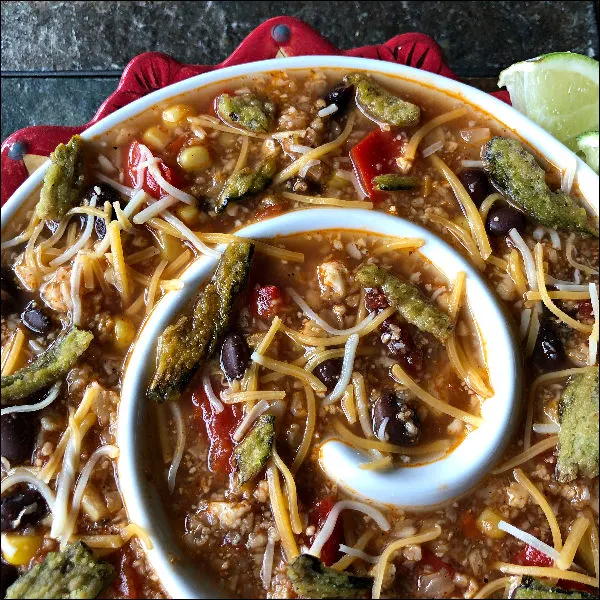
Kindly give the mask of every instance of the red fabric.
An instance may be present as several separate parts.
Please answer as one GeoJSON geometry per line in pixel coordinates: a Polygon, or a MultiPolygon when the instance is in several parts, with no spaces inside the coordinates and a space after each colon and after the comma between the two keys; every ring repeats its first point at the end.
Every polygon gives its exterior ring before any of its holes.
{"type": "MultiPolygon", "coordinates": [[[[19,142],[24,144],[26,154],[48,155],[60,143],[66,143],[71,136],[82,131],[116,110],[139,98],[168,85],[205,72],[243,63],[274,58],[278,55],[290,56],[313,55],[341,55],[371,58],[410,66],[456,79],[456,75],[450,69],[445,62],[439,45],[427,35],[420,33],[407,33],[399,35],[380,45],[362,47],[345,51],[340,51],[304,22],[292,17],[280,16],[268,20],[251,32],[225,61],[216,65],[185,65],[160,52],[147,52],[136,57],[126,66],[116,91],[107,98],[89,123],[77,127],[35,126],[19,130],[4,140],[1,149],[1,199],[2,205],[27,178],[27,171],[21,158],[10,158],[9,152],[14,143],[19,142]],[[273,27],[283,25],[289,28],[290,34],[287,42],[277,43],[271,34],[273,27]]],[[[498,92],[493,95],[509,103],[507,92],[498,92]]]]}

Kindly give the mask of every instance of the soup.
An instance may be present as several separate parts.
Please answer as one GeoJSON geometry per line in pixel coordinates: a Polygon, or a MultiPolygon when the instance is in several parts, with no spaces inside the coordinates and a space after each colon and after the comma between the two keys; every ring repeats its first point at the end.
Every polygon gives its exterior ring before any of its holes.
{"type": "Polygon", "coordinates": [[[146,533],[127,519],[115,475],[115,432],[122,371],[137,330],[165,292],[182,288],[181,272],[202,253],[221,258],[216,277],[163,334],[147,401],[152,403],[156,473],[172,527],[201,576],[219,581],[227,594],[244,597],[502,597],[509,592],[524,598],[579,586],[591,594],[598,583],[597,225],[572,187],[572,173],[558,174],[488,116],[461,102],[401,80],[335,71],[290,71],[243,78],[187,94],[90,141],[77,138],[56,149],[43,186],[4,230],[2,252],[2,532],[3,582],[13,582],[7,597],[28,597],[41,589],[48,596],[72,585],[65,571],[81,568],[81,597],[161,597],[166,594],[145,559],[146,533]],[[464,278],[449,282],[419,252],[420,240],[391,239],[343,229],[248,244],[232,234],[243,225],[313,205],[378,210],[416,222],[448,240],[483,274],[520,332],[527,376],[521,424],[503,460],[471,494],[437,510],[348,509],[349,494],[328,480],[319,464],[319,445],[334,436],[365,450],[365,469],[404,469],[445,456],[480,422],[481,406],[493,393],[487,374],[487,356],[463,298],[464,278]]]}

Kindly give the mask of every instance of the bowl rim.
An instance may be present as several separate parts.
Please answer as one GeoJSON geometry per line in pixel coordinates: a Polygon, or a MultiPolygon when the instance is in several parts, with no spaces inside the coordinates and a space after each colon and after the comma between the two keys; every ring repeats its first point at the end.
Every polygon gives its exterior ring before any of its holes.
{"type": "MultiPolygon", "coordinates": [[[[463,83],[437,74],[400,64],[367,58],[338,55],[308,55],[304,56],[279,58],[240,64],[213,70],[171,84],[138,99],[108,115],[79,134],[85,139],[92,139],[105,133],[114,127],[136,116],[160,102],[203,87],[207,85],[239,77],[292,69],[328,68],[366,71],[406,80],[430,89],[434,93],[441,93],[462,101],[499,122],[557,168],[564,172],[575,164],[577,168],[573,185],[578,186],[584,201],[597,217],[600,211],[599,204],[598,177],[584,161],[545,130],[512,107],[494,96],[463,83]]],[[[44,174],[50,163],[46,161],[28,177],[6,202],[1,210],[1,231],[4,232],[5,228],[42,181],[44,174]]]]}
{"type": "MultiPolygon", "coordinates": [[[[320,445],[320,463],[329,458],[331,466],[348,466],[348,477],[355,477],[352,487],[339,473],[337,467],[326,469],[327,474],[349,493],[373,504],[381,503],[419,510],[433,509],[466,493],[486,475],[509,443],[519,415],[522,368],[516,337],[504,310],[488,284],[467,259],[436,234],[413,222],[377,211],[360,209],[308,208],[249,225],[235,233],[242,237],[264,239],[334,230],[343,230],[383,236],[423,237],[427,243],[418,251],[443,274],[450,278],[463,269],[467,275],[465,294],[485,348],[494,396],[484,401],[481,412],[485,422],[442,457],[429,463],[383,473],[361,470],[354,464],[358,459],[355,450],[345,445],[336,436],[320,445]],[[371,501],[367,498],[376,491],[387,494],[387,500],[371,501]],[[496,360],[490,361],[492,349],[496,360]]],[[[202,256],[188,266],[181,277],[185,283],[184,289],[167,292],[157,303],[143,325],[130,354],[123,374],[117,433],[117,441],[121,452],[118,462],[119,479],[125,505],[132,521],[143,527],[153,540],[154,548],[148,552],[149,559],[167,591],[175,597],[211,597],[220,591],[212,589],[210,578],[202,579],[182,552],[172,529],[160,526],[167,521],[164,504],[153,476],[145,465],[148,450],[144,440],[149,430],[140,431],[139,426],[148,416],[145,392],[152,368],[148,356],[153,356],[157,336],[189,302],[206,279],[211,276],[218,259],[211,256],[202,256]]]]}

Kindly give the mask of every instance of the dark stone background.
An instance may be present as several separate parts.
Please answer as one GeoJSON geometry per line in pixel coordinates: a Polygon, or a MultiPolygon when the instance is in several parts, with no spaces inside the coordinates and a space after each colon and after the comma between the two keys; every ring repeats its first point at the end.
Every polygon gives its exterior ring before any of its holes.
{"type": "Polygon", "coordinates": [[[283,14],[301,18],[342,49],[383,42],[401,32],[420,31],[431,35],[443,48],[450,67],[469,82],[485,89],[493,89],[499,71],[512,63],[547,52],[569,50],[597,57],[599,53],[598,22],[598,3],[593,1],[461,1],[428,2],[404,1],[328,1],[288,2],[244,1],[174,2],[123,1],[69,2],[1,2],[1,58],[2,80],[1,139],[20,127],[37,124],[75,125],[89,120],[103,100],[115,89],[120,72],[131,58],[144,51],[156,50],[168,53],[183,62],[211,64],[225,59],[251,30],[268,18],[283,14]]]}

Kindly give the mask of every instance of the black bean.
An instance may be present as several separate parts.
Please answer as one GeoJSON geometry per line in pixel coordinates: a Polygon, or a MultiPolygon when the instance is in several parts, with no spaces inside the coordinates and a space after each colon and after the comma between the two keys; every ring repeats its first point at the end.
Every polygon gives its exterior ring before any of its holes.
{"type": "Polygon", "coordinates": [[[24,310],[21,315],[21,320],[26,327],[32,331],[41,334],[46,334],[50,329],[52,324],[50,319],[43,311],[35,301],[31,301],[24,310]]]}
{"type": "Polygon", "coordinates": [[[414,373],[420,371],[423,367],[424,358],[422,350],[416,345],[414,339],[409,330],[409,326],[405,323],[400,324],[393,318],[385,320],[381,326],[381,340],[387,347],[387,353],[390,357],[400,361],[405,368],[414,373]]]}
{"type": "Polygon", "coordinates": [[[487,229],[491,234],[499,237],[507,235],[510,230],[514,228],[519,232],[522,232],[526,225],[526,221],[523,213],[512,207],[505,206],[500,208],[490,211],[487,218],[487,229]]]}
{"type": "Polygon", "coordinates": [[[313,371],[314,375],[326,386],[328,391],[332,391],[340,378],[342,367],[342,359],[331,358],[333,359],[328,359],[318,364],[313,371]]]}
{"type": "Polygon", "coordinates": [[[387,441],[396,445],[407,446],[416,444],[419,440],[421,433],[421,424],[414,408],[405,400],[405,396],[392,390],[384,390],[379,398],[373,406],[373,428],[375,435],[385,434],[387,441]],[[389,419],[383,428],[382,426],[385,418],[389,419]]]}
{"type": "Polygon", "coordinates": [[[37,434],[37,417],[31,415],[35,413],[13,413],[1,416],[1,453],[11,464],[22,464],[30,462],[34,447],[37,434]]]}
{"type": "Polygon", "coordinates": [[[48,512],[48,508],[46,502],[41,494],[36,489],[28,489],[24,491],[15,491],[2,497],[1,504],[0,524],[2,532],[19,530],[29,526],[35,526],[48,512]]]}
{"type": "Polygon", "coordinates": [[[347,108],[352,98],[354,91],[354,86],[348,86],[341,84],[332,89],[326,94],[324,99],[327,106],[334,104],[339,108],[335,113],[331,114],[336,117],[342,115],[347,108]]]}
{"type": "MultiPolygon", "coordinates": [[[[94,198],[96,201],[96,206],[101,209],[103,208],[105,201],[112,203],[121,199],[118,192],[108,184],[99,183],[88,187],[82,199],[88,205],[94,198]]],[[[98,217],[96,217],[94,223],[95,231],[98,239],[103,239],[106,234],[106,225],[105,220],[98,217]]],[[[116,218],[113,212],[112,221],[116,218]]]]}
{"type": "Polygon", "coordinates": [[[491,192],[488,178],[484,171],[480,170],[467,170],[460,174],[459,179],[468,192],[474,203],[479,207],[483,201],[491,192]]]}
{"type": "Polygon", "coordinates": [[[106,233],[106,224],[105,220],[98,217],[96,217],[94,223],[94,228],[98,239],[101,240],[105,237],[106,233]]]}
{"type": "Polygon", "coordinates": [[[539,371],[544,372],[559,370],[563,367],[566,358],[563,344],[551,319],[546,317],[541,321],[537,339],[531,358],[533,366],[539,371]]]}
{"type": "Polygon", "coordinates": [[[251,351],[244,335],[239,332],[233,331],[227,335],[222,345],[220,358],[221,368],[229,381],[237,380],[242,378],[246,370],[250,360],[251,351]]]}
{"type": "Polygon", "coordinates": [[[0,598],[5,598],[8,589],[17,579],[19,575],[18,569],[12,565],[9,564],[2,561],[0,575],[0,598]]]}

